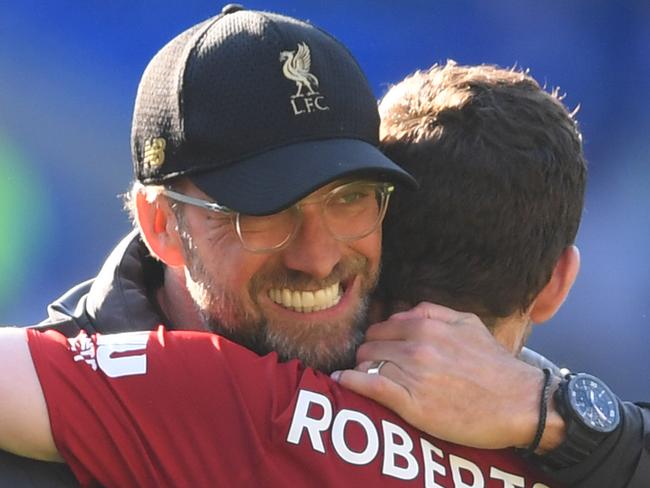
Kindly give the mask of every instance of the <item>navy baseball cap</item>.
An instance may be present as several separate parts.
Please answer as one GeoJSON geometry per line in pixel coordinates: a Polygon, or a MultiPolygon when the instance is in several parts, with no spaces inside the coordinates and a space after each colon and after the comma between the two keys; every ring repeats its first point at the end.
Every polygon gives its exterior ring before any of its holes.
{"type": "Polygon", "coordinates": [[[189,28],[163,47],[146,68],[138,89],[132,128],[132,156],[137,179],[144,184],[162,184],[181,176],[187,177],[200,189],[221,205],[246,214],[265,215],[285,209],[322,186],[342,178],[366,178],[403,184],[415,188],[415,180],[378,150],[379,117],[376,100],[360,67],[346,48],[329,34],[306,22],[272,13],[244,10],[240,5],[227,5],[219,15],[189,28]]]}

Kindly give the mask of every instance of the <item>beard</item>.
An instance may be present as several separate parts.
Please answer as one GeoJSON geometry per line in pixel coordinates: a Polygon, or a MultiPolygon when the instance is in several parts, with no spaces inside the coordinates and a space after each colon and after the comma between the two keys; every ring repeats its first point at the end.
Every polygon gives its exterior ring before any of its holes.
{"type": "Polygon", "coordinates": [[[217,283],[204,265],[188,232],[181,232],[186,264],[186,282],[188,290],[207,329],[260,355],[276,352],[280,361],[298,359],[305,365],[327,373],[337,370],[351,368],[356,364],[356,350],[363,341],[367,327],[368,296],[377,282],[378,270],[373,270],[366,257],[360,254],[344,257],[325,280],[316,280],[307,274],[275,265],[264,267],[253,276],[248,285],[249,306],[243,305],[241,297],[237,296],[224,284],[217,283]],[[262,290],[270,288],[309,289],[320,289],[355,276],[359,277],[361,283],[357,308],[349,315],[336,320],[314,322],[307,319],[290,324],[267,317],[257,299],[262,290]]]}

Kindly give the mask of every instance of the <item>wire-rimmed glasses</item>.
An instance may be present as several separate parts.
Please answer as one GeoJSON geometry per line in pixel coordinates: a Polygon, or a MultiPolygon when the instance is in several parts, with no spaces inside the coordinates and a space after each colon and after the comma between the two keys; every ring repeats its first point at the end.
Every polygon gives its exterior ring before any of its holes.
{"type": "Polygon", "coordinates": [[[303,218],[303,206],[321,204],[321,214],[326,227],[335,240],[352,241],[364,238],[376,230],[385,215],[390,195],[394,190],[394,186],[389,183],[362,181],[354,181],[343,184],[320,196],[305,199],[282,211],[264,216],[254,216],[240,213],[214,202],[192,197],[167,188],[163,189],[162,193],[172,200],[229,216],[236,232],[244,248],[250,252],[261,253],[278,251],[286,247],[296,235],[303,218]]]}

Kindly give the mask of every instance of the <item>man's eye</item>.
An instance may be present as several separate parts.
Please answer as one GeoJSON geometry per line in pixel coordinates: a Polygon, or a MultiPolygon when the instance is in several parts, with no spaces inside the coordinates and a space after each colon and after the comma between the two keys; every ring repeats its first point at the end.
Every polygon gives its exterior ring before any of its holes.
{"type": "Polygon", "coordinates": [[[232,218],[228,215],[218,214],[211,212],[205,217],[208,223],[211,227],[215,229],[220,228],[224,226],[230,226],[232,222],[232,218]]]}
{"type": "Polygon", "coordinates": [[[357,190],[359,191],[354,191],[337,196],[334,200],[334,203],[340,205],[346,205],[360,202],[369,197],[369,193],[367,191],[357,190]]]}

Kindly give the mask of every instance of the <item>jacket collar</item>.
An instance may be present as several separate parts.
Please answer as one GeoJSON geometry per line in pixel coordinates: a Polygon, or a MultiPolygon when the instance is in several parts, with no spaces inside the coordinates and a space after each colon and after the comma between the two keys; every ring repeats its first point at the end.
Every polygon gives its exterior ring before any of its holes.
{"type": "Polygon", "coordinates": [[[77,334],[81,328],[89,332],[112,333],[137,330],[149,330],[165,323],[162,313],[152,298],[155,291],[162,284],[163,274],[162,265],[151,256],[140,238],[138,231],[134,230],[123,239],[110,254],[96,278],[80,284],[71,289],[48,307],[48,319],[39,325],[43,328],[56,328],[67,335],[77,334]]]}

